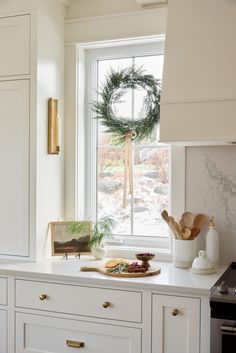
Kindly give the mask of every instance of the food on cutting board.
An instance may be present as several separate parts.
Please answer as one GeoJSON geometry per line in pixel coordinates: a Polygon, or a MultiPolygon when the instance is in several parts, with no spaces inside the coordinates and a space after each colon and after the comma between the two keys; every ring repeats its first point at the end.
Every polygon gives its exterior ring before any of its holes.
{"type": "Polygon", "coordinates": [[[140,264],[137,262],[132,262],[132,263],[127,266],[129,267],[126,267],[125,272],[132,273],[141,273],[139,272],[143,273],[147,272],[148,268],[142,266],[142,264],[140,264]]]}
{"type": "Polygon", "coordinates": [[[124,259],[120,258],[113,258],[115,259],[108,260],[105,264],[105,269],[107,272],[120,273],[144,273],[148,271],[148,268],[141,263],[141,264],[136,261],[130,262],[124,259]]]}
{"type": "Polygon", "coordinates": [[[129,264],[130,263],[126,260],[121,258],[115,258],[108,260],[105,264],[105,268],[110,269],[108,268],[113,268],[119,265],[129,264]]]}

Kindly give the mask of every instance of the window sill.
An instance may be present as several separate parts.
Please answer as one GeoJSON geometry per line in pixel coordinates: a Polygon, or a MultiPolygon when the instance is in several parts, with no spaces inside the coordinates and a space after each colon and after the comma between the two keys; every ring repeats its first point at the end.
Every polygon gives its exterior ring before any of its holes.
{"type": "MultiPolygon", "coordinates": [[[[135,259],[135,254],[138,253],[144,252],[143,247],[139,247],[119,246],[115,246],[107,245],[106,248],[107,252],[106,256],[110,258],[115,257],[120,257],[130,259],[130,258],[135,259]]],[[[155,254],[155,260],[162,261],[171,262],[172,258],[171,249],[157,248],[146,248],[145,246],[145,252],[150,252],[154,254],[155,254]]]]}

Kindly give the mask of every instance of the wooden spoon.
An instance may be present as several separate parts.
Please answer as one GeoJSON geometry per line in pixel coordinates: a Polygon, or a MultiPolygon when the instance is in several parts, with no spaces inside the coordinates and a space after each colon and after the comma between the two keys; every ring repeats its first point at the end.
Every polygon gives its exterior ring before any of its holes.
{"type": "Polygon", "coordinates": [[[170,216],[169,219],[169,224],[173,229],[173,231],[177,239],[181,239],[181,230],[178,223],[175,221],[174,217],[170,216]]]}
{"type": "Polygon", "coordinates": [[[198,228],[194,227],[191,229],[191,233],[190,240],[191,240],[195,239],[200,232],[201,230],[198,228]]]}
{"type": "Polygon", "coordinates": [[[201,230],[204,226],[206,222],[206,218],[204,214],[198,214],[195,218],[193,224],[193,228],[197,228],[201,230]]]}
{"type": "Polygon", "coordinates": [[[191,229],[187,227],[185,227],[182,229],[181,236],[183,240],[189,240],[191,236],[191,229]]]}
{"type": "Polygon", "coordinates": [[[161,213],[162,218],[163,218],[168,225],[169,225],[169,216],[167,211],[165,210],[164,209],[161,213]]]}
{"type": "Polygon", "coordinates": [[[182,219],[182,223],[183,223],[185,227],[190,228],[192,228],[194,220],[194,215],[190,212],[185,212],[184,214],[183,212],[182,219]]]}
{"type": "Polygon", "coordinates": [[[165,222],[167,223],[175,238],[177,238],[177,235],[176,230],[173,223],[172,222],[173,217],[170,217],[169,216],[167,211],[165,210],[164,209],[161,213],[161,215],[165,222]],[[169,219],[171,218],[171,220],[169,219]]]}

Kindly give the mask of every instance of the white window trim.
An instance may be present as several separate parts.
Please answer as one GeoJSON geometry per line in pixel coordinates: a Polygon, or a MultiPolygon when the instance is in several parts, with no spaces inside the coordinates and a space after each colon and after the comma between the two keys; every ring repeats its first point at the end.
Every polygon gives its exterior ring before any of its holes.
{"type": "MultiPolygon", "coordinates": [[[[85,141],[88,137],[88,132],[85,127],[85,115],[88,120],[88,129],[90,129],[92,124],[97,124],[91,117],[91,109],[87,108],[88,104],[86,100],[87,95],[84,89],[85,83],[85,73],[88,65],[90,66],[93,61],[98,59],[110,58],[111,54],[117,57],[124,57],[124,54],[120,55],[120,45],[125,46],[127,56],[133,52],[130,45],[140,45],[140,55],[153,55],[152,44],[158,42],[163,43],[164,36],[154,36],[156,37],[141,38],[129,40],[95,43],[82,44],[77,46],[77,89],[79,93],[77,105],[76,150],[76,179],[78,183],[75,188],[76,196],[75,204],[76,206],[75,214],[76,218],[89,218],[94,219],[94,214],[86,214],[85,209],[93,209],[91,206],[94,201],[91,195],[86,194],[86,183],[91,183],[93,189],[91,194],[95,195],[95,189],[96,185],[92,176],[96,175],[95,170],[88,174],[88,165],[86,162],[91,155],[95,157],[96,153],[96,144],[90,144],[92,150],[85,156],[85,141]],[[148,41],[150,50],[144,50],[145,45],[148,41]],[[89,61],[86,54],[90,50],[89,61]],[[82,169],[86,173],[81,173],[82,169]]],[[[171,214],[178,219],[185,209],[185,148],[181,146],[172,146],[171,161],[171,178],[170,182],[171,194],[171,214]]],[[[146,237],[143,243],[141,237],[132,236],[132,241],[137,240],[137,246],[130,246],[129,243],[121,244],[114,244],[114,241],[107,245],[108,252],[107,256],[116,256],[133,257],[133,254],[141,249],[145,248],[145,251],[152,251],[158,255],[158,259],[169,261],[171,260],[172,246],[171,238],[158,238],[158,242],[150,237],[146,237]]],[[[89,167],[95,168],[96,164],[94,159],[89,167]]],[[[163,44],[160,47],[160,53],[163,53],[163,44]]],[[[91,86],[86,89],[91,92],[91,86]]],[[[137,55],[137,46],[134,54],[137,55]]],[[[95,70],[92,75],[97,75],[95,70]]],[[[96,64],[92,66],[96,69],[96,64]]],[[[95,137],[91,139],[95,141],[95,137]]],[[[129,241],[129,237],[125,238],[129,241]]]]}

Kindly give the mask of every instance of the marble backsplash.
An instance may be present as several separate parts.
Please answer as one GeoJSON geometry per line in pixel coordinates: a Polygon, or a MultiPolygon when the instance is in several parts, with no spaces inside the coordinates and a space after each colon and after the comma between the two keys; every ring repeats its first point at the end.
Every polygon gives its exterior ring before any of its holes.
{"type": "MultiPolygon", "coordinates": [[[[220,262],[224,264],[228,264],[233,261],[236,261],[236,146],[214,146],[210,147],[188,147],[186,150],[186,209],[195,213],[203,213],[209,216],[214,215],[218,232],[220,236],[220,262]]],[[[206,230],[199,236],[198,243],[199,249],[205,249],[205,240],[206,230]]]]}

